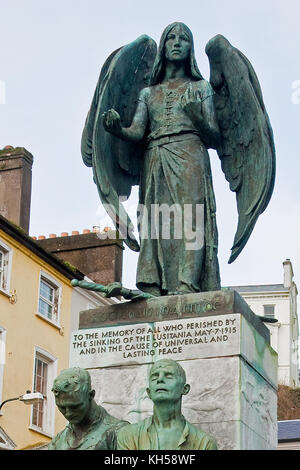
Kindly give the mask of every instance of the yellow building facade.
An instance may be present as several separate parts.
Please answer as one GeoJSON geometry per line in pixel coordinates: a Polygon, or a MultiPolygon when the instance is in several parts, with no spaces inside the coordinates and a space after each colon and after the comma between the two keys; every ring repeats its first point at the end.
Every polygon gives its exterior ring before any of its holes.
{"type": "Polygon", "coordinates": [[[53,394],[51,390],[53,380],[61,370],[68,367],[69,350],[70,317],[72,294],[71,278],[82,278],[82,274],[48,253],[18,228],[0,216],[0,403],[9,399],[23,395],[27,391],[43,393],[44,401],[37,405],[26,405],[18,400],[5,403],[0,411],[0,427],[16,445],[16,449],[32,448],[49,442],[52,437],[65,426],[65,420],[56,408],[53,394]]]}

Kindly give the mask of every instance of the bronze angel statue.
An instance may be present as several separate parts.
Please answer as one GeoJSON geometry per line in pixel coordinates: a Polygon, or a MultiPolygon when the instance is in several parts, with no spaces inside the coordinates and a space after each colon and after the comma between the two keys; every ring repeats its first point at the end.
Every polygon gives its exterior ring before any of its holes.
{"type": "MultiPolygon", "coordinates": [[[[229,264],[235,260],[249,239],[259,215],[266,209],[273,191],[275,175],[275,152],[272,128],[264,104],[259,81],[249,60],[222,35],[218,35],[209,41],[206,47],[211,73],[209,82],[203,78],[196,63],[192,33],[184,23],[176,22],[167,26],[162,35],[158,48],[154,40],[145,35],[112,53],[103,66],[83,132],[81,150],[84,163],[93,168],[93,176],[102,202],[128,246],[139,253],[136,284],[141,291],[156,296],[219,290],[218,239],[216,219],[216,208],[208,149],[215,149],[221,161],[222,169],[237,200],[238,224],[229,264]],[[161,236],[152,237],[150,208],[164,205],[180,207],[203,207],[200,223],[192,209],[190,219],[192,229],[203,231],[202,243],[195,249],[188,249],[187,236],[177,237],[173,228],[168,239],[161,236]],[[133,225],[120,201],[129,197],[133,185],[139,185],[139,243],[134,236],[133,225]]],[[[165,221],[161,218],[159,223],[163,226],[165,221]]]]}

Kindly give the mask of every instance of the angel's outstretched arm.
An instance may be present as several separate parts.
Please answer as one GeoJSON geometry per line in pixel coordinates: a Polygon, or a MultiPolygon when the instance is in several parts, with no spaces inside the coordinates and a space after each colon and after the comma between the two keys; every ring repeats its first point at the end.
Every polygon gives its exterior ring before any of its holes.
{"type": "Polygon", "coordinates": [[[144,137],[148,121],[148,115],[147,106],[145,102],[139,100],[136,111],[131,124],[129,128],[122,127],[121,120],[119,115],[114,109],[110,109],[110,110],[103,114],[103,124],[106,130],[111,133],[124,140],[137,142],[141,141],[144,137]]]}

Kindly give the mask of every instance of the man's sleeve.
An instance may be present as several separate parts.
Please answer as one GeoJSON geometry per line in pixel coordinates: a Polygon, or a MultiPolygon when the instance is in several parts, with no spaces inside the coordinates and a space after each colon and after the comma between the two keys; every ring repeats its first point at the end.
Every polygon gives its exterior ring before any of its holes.
{"type": "Polygon", "coordinates": [[[215,439],[210,435],[202,431],[202,435],[199,441],[198,442],[198,450],[218,450],[217,443],[215,439]]]}
{"type": "Polygon", "coordinates": [[[57,450],[57,444],[59,440],[61,433],[61,432],[59,433],[52,439],[48,445],[47,451],[48,450],[57,450]]]}
{"type": "Polygon", "coordinates": [[[125,421],[119,421],[109,429],[107,430],[106,434],[107,448],[110,450],[116,450],[117,448],[117,435],[121,428],[125,426],[130,424],[129,422],[125,421]]]}
{"type": "Polygon", "coordinates": [[[117,450],[137,450],[136,448],[135,441],[134,441],[132,429],[133,425],[128,425],[123,427],[118,431],[117,436],[117,450]]]}
{"type": "Polygon", "coordinates": [[[49,444],[47,448],[47,450],[56,450],[55,445],[53,441],[53,439],[49,444]]]}
{"type": "Polygon", "coordinates": [[[211,436],[207,434],[206,435],[204,439],[204,442],[201,443],[201,449],[199,450],[218,450],[217,444],[215,439],[211,436]]]}
{"type": "Polygon", "coordinates": [[[206,447],[205,451],[206,450],[218,450],[216,441],[212,438],[210,437],[208,440],[206,447]]]}

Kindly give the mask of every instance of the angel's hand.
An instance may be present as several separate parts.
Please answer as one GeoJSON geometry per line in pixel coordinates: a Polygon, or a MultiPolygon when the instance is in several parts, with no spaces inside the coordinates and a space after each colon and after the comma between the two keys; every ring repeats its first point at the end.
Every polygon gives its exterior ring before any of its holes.
{"type": "Polygon", "coordinates": [[[104,128],[109,132],[117,136],[121,136],[122,132],[122,129],[120,116],[117,111],[116,112],[113,108],[102,114],[104,128]]]}
{"type": "Polygon", "coordinates": [[[109,298],[111,297],[120,296],[121,294],[122,288],[122,284],[119,282],[113,282],[115,283],[108,284],[106,287],[106,291],[104,294],[104,296],[109,298]]]}
{"type": "Polygon", "coordinates": [[[191,84],[190,84],[181,98],[181,105],[183,109],[193,121],[194,118],[200,119],[199,118],[202,114],[201,95],[199,90],[194,90],[191,84]]]}

